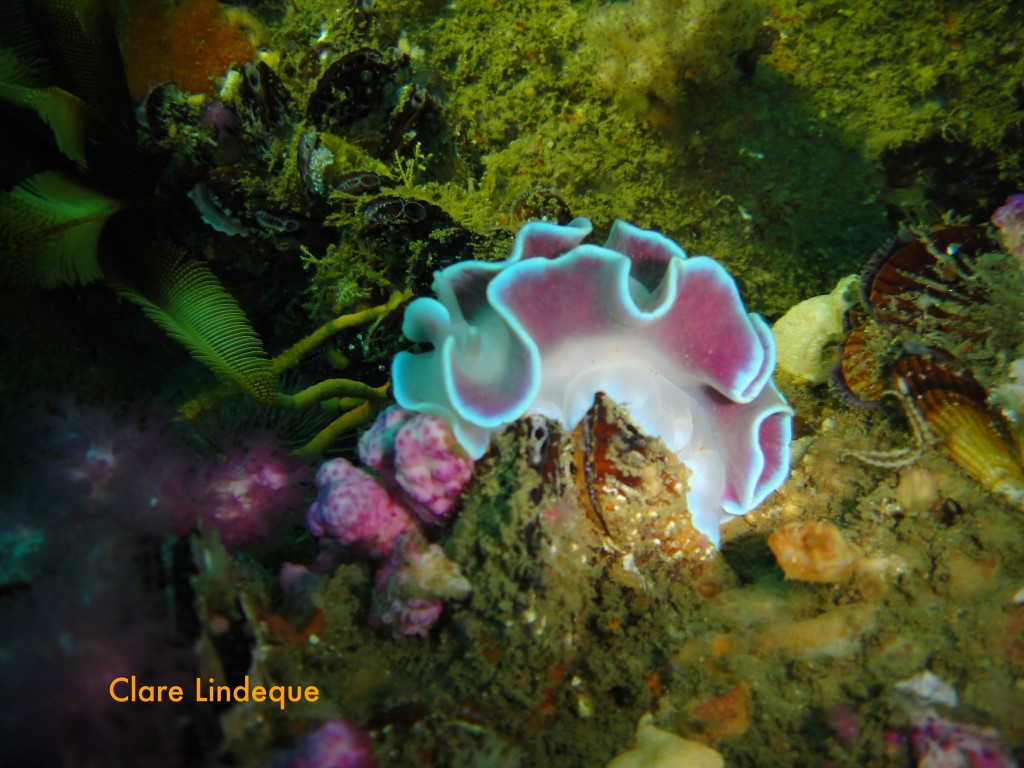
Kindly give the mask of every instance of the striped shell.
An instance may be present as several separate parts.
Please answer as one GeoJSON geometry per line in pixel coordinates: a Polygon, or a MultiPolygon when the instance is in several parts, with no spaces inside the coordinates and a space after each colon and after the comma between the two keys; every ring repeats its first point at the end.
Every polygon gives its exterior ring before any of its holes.
{"type": "Polygon", "coordinates": [[[896,374],[903,383],[914,406],[923,416],[931,434],[938,442],[939,449],[987,489],[1007,498],[1016,504],[1024,503],[1024,469],[1019,455],[1007,437],[1007,426],[1001,416],[987,407],[985,391],[969,374],[956,372],[929,357],[904,356],[897,364],[896,374]]]}
{"type": "Polygon", "coordinates": [[[838,395],[854,406],[875,407],[886,393],[900,394],[912,422],[919,422],[921,437],[934,441],[939,449],[985,487],[1019,505],[1024,503],[1024,468],[1004,418],[987,406],[988,394],[968,370],[960,370],[954,357],[935,345],[947,336],[951,342],[979,337],[984,332],[972,318],[972,305],[987,300],[983,286],[976,278],[975,264],[977,256],[999,249],[982,229],[967,227],[936,229],[924,236],[901,235],[875,255],[862,276],[861,291],[864,308],[852,308],[846,318],[850,329],[832,380],[838,395]],[[926,337],[929,344],[914,341],[926,337]]]}
{"type": "Polygon", "coordinates": [[[876,321],[890,327],[907,327],[922,331],[937,328],[944,331],[953,331],[968,317],[971,304],[985,299],[970,279],[975,273],[975,260],[978,255],[998,249],[983,230],[971,227],[951,227],[936,230],[923,236],[901,234],[873,257],[862,278],[861,289],[862,299],[876,321]]]}

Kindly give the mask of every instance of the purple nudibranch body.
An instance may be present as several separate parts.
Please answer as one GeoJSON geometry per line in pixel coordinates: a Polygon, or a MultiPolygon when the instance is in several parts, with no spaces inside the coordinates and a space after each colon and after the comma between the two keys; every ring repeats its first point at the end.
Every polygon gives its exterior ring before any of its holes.
{"type": "Polygon", "coordinates": [[[720,264],[707,257],[688,258],[680,247],[661,235],[616,221],[604,247],[581,242],[592,231],[589,220],[577,219],[565,226],[533,221],[519,231],[510,257],[504,262],[462,262],[435,273],[435,298],[417,298],[406,309],[402,332],[412,341],[433,344],[432,351],[396,355],[392,375],[395,398],[403,408],[434,415],[446,422],[471,458],[483,456],[493,432],[527,414],[538,413],[575,428],[599,391],[626,406],[633,421],[647,433],[662,439],[687,467],[687,501],[695,527],[718,545],[720,522],[756,508],[788,475],[792,411],[771,380],[776,355],[772,335],[763,318],[746,312],[734,281],[720,264]]]}

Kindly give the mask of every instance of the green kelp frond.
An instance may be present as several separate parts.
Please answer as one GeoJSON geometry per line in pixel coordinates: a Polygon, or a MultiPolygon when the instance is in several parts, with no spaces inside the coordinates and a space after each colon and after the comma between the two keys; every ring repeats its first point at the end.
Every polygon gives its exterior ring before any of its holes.
{"type": "Polygon", "coordinates": [[[0,192],[0,277],[23,287],[53,288],[62,285],[89,283],[102,277],[97,255],[97,245],[102,230],[112,215],[127,207],[127,203],[103,195],[82,185],[61,173],[49,171],[31,176],[9,191],[0,192]]]}
{"type": "Polygon", "coordinates": [[[133,266],[142,273],[133,279],[111,274],[107,282],[118,292],[140,306],[147,315],[171,336],[185,345],[194,357],[205,364],[220,378],[231,383],[259,402],[272,402],[276,395],[276,377],[258,336],[234,298],[227,292],[207,266],[189,258],[184,250],[173,246],[154,246],[133,266]]]}

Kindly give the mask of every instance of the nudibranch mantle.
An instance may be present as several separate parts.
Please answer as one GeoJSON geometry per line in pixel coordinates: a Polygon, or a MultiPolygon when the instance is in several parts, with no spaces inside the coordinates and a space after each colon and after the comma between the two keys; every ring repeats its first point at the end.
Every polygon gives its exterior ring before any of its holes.
{"type": "Polygon", "coordinates": [[[708,257],[688,257],[678,245],[659,234],[616,220],[604,247],[582,242],[592,229],[589,220],[580,217],[564,226],[534,221],[521,228],[509,258],[502,262],[465,261],[435,273],[433,288],[438,299],[416,298],[406,309],[402,331],[411,341],[432,344],[434,349],[420,353],[400,352],[393,362],[393,389],[398,404],[407,409],[433,414],[449,424],[459,442],[473,459],[481,458],[494,431],[526,414],[542,414],[574,429],[600,391],[626,407],[632,420],[646,433],[662,439],[687,468],[687,503],[694,526],[717,546],[721,522],[756,508],[788,475],[792,411],[770,378],[776,362],[773,334],[760,316],[746,313],[734,281],[719,263],[708,257]]]}

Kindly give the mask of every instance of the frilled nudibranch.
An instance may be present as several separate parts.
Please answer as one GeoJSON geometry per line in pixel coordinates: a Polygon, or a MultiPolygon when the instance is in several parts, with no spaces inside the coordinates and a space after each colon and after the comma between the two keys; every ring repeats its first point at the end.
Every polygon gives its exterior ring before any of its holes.
{"type": "Polygon", "coordinates": [[[722,520],[751,511],[782,483],[788,474],[792,411],[770,378],[775,365],[774,340],[761,316],[746,313],[735,283],[721,265],[707,257],[690,258],[669,239],[617,220],[604,247],[581,243],[591,230],[591,223],[582,217],[565,226],[533,221],[520,229],[511,255],[505,262],[461,262],[436,273],[433,287],[438,299],[416,298],[406,311],[402,330],[411,341],[432,343],[433,351],[397,354],[393,366],[394,395],[403,408],[434,414],[450,424],[457,439],[473,459],[483,456],[493,432],[530,412],[556,419],[570,429],[580,421],[599,391],[627,407],[631,418],[645,433],[661,438],[689,470],[687,500],[694,526],[717,545],[722,520]]]}

